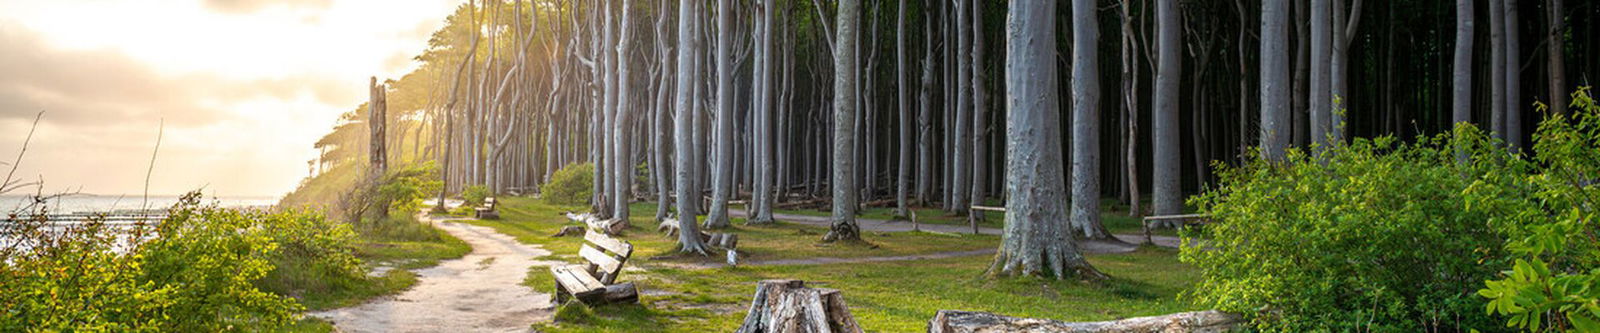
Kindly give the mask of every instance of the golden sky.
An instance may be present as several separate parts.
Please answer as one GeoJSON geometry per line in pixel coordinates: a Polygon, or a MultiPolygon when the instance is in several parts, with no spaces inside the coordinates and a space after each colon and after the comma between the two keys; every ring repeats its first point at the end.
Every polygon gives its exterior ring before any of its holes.
{"type": "Polygon", "coordinates": [[[311,144],[331,129],[339,115],[365,101],[367,77],[396,78],[415,67],[410,59],[425,49],[427,38],[460,1],[456,0],[0,0],[0,158],[8,162],[14,157],[36,112],[47,111],[17,174],[30,179],[43,178],[46,193],[70,189],[99,194],[135,194],[143,192],[146,168],[163,118],[166,126],[150,185],[151,194],[177,194],[200,188],[216,196],[279,196],[293,189],[308,172],[307,162],[317,155],[311,144]]]}

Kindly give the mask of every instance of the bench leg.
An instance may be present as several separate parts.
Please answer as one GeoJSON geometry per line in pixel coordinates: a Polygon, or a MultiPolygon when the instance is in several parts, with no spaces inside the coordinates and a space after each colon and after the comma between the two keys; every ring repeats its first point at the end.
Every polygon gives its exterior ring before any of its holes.
{"type": "Polygon", "coordinates": [[[556,292],[553,297],[553,305],[559,306],[566,303],[571,297],[570,293],[568,293],[560,283],[559,281],[554,283],[556,292]]]}
{"type": "Polygon", "coordinates": [[[1150,228],[1150,221],[1143,221],[1141,222],[1145,239],[1144,241],[1146,244],[1150,244],[1154,245],[1150,228]]]}

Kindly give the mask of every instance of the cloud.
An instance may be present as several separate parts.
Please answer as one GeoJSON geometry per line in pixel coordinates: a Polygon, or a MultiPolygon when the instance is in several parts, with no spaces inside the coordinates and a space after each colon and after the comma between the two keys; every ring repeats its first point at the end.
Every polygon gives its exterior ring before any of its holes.
{"type": "Polygon", "coordinates": [[[254,12],[270,6],[305,7],[316,9],[323,9],[328,7],[332,4],[332,0],[204,0],[204,3],[207,8],[220,12],[232,14],[245,14],[254,12]]]}

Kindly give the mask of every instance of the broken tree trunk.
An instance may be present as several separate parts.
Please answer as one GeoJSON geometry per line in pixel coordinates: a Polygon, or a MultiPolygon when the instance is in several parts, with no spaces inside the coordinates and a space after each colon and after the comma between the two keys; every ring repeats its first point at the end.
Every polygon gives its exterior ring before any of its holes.
{"type": "Polygon", "coordinates": [[[855,321],[838,290],[830,289],[817,289],[805,287],[802,280],[764,280],[759,283],[750,309],[743,323],[736,332],[741,333],[814,332],[859,332],[863,331],[855,321]]]}
{"type": "Polygon", "coordinates": [[[928,333],[1025,332],[1229,332],[1242,321],[1238,316],[1214,310],[1176,313],[1162,316],[1140,317],[1112,321],[1092,322],[1065,322],[1043,319],[1007,317],[990,313],[946,310],[940,310],[929,323],[928,333]]]}
{"type": "Polygon", "coordinates": [[[626,220],[610,219],[603,219],[596,215],[591,213],[576,213],[568,212],[563,214],[572,221],[583,223],[590,228],[604,233],[610,235],[615,235],[628,228],[629,224],[626,220]]]}

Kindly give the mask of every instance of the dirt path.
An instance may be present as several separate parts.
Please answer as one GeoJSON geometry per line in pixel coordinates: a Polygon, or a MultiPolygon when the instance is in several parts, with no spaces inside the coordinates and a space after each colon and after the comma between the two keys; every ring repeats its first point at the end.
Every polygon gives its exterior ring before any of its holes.
{"type": "MultiPolygon", "coordinates": [[[[1143,242],[1143,235],[1123,234],[1114,234],[1119,241],[1089,240],[1082,240],[1078,243],[1081,252],[1088,254],[1127,253],[1137,250],[1138,244],[1143,242]]],[[[858,218],[857,222],[863,231],[880,232],[903,232],[912,230],[912,224],[904,221],[892,221],[858,218]]],[[[828,227],[831,223],[830,217],[778,213],[774,213],[773,218],[786,222],[822,227],[828,227]]],[[[937,232],[963,234],[970,234],[972,230],[971,226],[939,224],[919,224],[919,230],[937,232]]],[[[1151,237],[1156,246],[1176,248],[1182,243],[1178,237],[1156,235],[1151,237]]],[[[989,227],[979,227],[978,233],[989,235],[998,235],[1002,233],[1002,229],[989,227]]],[[[729,209],[730,216],[745,217],[746,211],[729,209]]]]}
{"type": "Polygon", "coordinates": [[[553,310],[550,295],[522,285],[530,266],[547,266],[556,262],[537,260],[551,253],[535,245],[526,245],[491,229],[448,220],[432,220],[439,228],[470,244],[474,250],[460,259],[444,261],[437,266],[415,271],[419,280],[412,288],[397,295],[383,297],[358,306],[308,314],[332,322],[341,332],[528,332],[533,323],[550,319],[553,310]]]}

